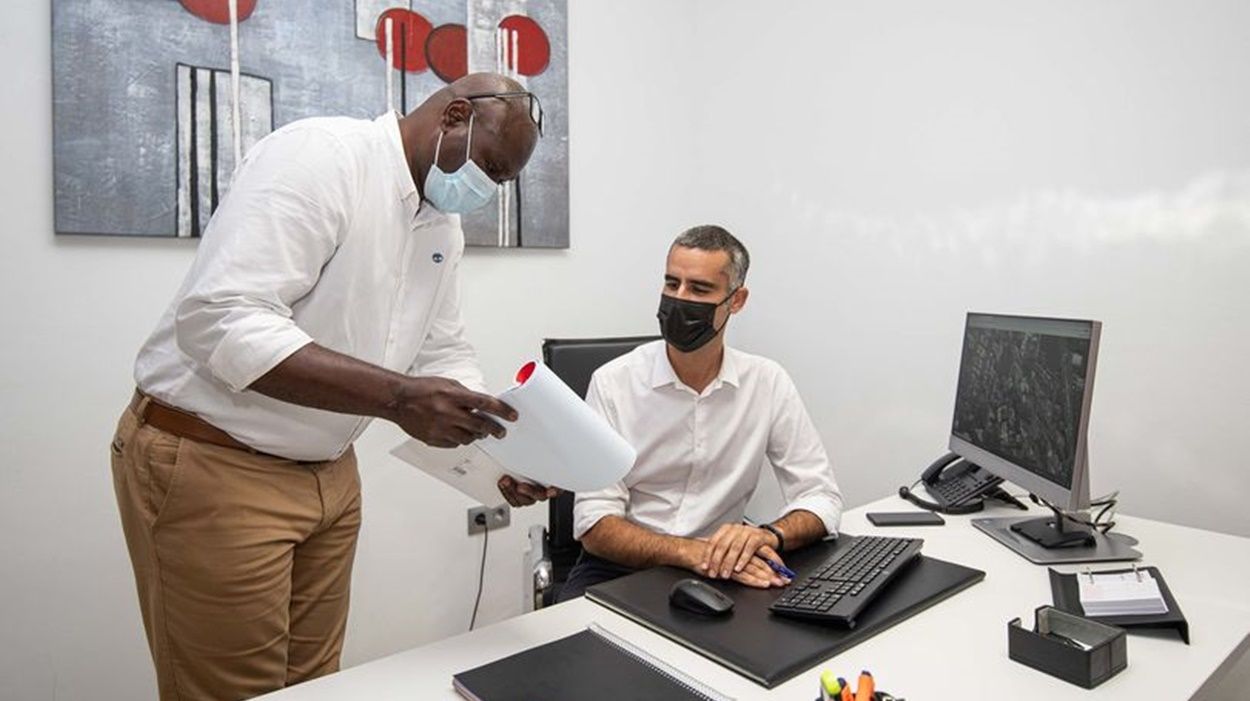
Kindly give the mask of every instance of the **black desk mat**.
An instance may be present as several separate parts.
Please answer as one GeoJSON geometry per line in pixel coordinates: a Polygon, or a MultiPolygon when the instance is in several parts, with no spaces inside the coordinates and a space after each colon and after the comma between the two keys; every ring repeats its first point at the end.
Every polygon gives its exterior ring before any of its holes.
{"type": "MultiPolygon", "coordinates": [[[[673,583],[695,575],[688,571],[670,567],[653,568],[589,588],[586,595],[588,599],[613,610],[729,668],[769,689],[984,579],[983,571],[920,555],[858,617],[854,628],[776,616],[767,607],[783,593],[783,589],[758,590],[722,580],[707,581],[736,600],[732,614],[721,618],[707,617],[671,607],[667,599],[673,583]]],[[[802,576],[852,539],[845,534],[836,541],[820,543],[785,556],[788,566],[802,576]]]]}

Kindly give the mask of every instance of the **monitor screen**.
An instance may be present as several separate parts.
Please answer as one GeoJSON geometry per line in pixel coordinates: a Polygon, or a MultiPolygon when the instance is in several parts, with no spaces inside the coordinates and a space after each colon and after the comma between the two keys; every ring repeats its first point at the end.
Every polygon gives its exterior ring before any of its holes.
{"type": "Polygon", "coordinates": [[[1090,366],[1095,322],[977,314],[968,314],[952,426],[953,436],[1061,488],[1071,489],[1084,425],[1083,414],[1087,407],[1086,382],[1092,380],[1090,366]]]}

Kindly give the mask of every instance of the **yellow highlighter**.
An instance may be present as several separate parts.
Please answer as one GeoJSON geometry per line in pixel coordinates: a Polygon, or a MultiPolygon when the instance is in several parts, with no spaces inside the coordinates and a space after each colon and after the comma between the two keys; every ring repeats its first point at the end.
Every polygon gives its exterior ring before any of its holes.
{"type": "Polygon", "coordinates": [[[821,675],[821,701],[840,701],[843,680],[837,677],[829,670],[824,670],[821,675]]]}

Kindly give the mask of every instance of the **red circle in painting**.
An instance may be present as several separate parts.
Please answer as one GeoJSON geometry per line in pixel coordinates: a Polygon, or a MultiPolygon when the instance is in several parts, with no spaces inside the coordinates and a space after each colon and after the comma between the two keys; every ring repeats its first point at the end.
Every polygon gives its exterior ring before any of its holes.
{"type": "MultiPolygon", "coordinates": [[[[230,24],[228,0],[180,0],[181,5],[192,14],[206,21],[221,24],[230,24]]],[[[238,0],[237,7],[238,21],[241,22],[249,18],[255,9],[258,0],[238,0]]]]}
{"type": "Polygon", "coordinates": [[[388,18],[392,21],[393,44],[393,68],[413,72],[422,72],[428,68],[423,48],[433,25],[421,14],[402,8],[391,8],[382,13],[378,19],[375,32],[378,50],[384,61],[387,54],[385,25],[388,18]]]}
{"type": "Polygon", "coordinates": [[[424,46],[425,58],[435,75],[445,82],[450,83],[466,75],[468,70],[468,51],[466,26],[458,24],[444,24],[431,31],[424,46]]]}
{"type": "MultiPolygon", "coordinates": [[[[528,16],[520,15],[508,15],[498,25],[505,29],[517,32],[518,55],[520,59],[517,72],[526,76],[534,76],[540,74],[547,68],[550,58],[550,45],[547,35],[540,25],[528,16]]],[[[507,46],[508,51],[511,52],[511,46],[507,46]]]]}

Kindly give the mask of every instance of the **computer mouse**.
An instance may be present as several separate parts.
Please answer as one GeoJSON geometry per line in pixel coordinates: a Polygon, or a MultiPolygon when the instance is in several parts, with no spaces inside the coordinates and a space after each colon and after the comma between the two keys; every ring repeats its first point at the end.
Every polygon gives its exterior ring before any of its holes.
{"type": "Polygon", "coordinates": [[[733,599],[705,582],[692,578],[688,578],[679,581],[673,585],[669,595],[670,605],[703,615],[718,616],[727,614],[732,610],[734,603],[733,599]]]}

